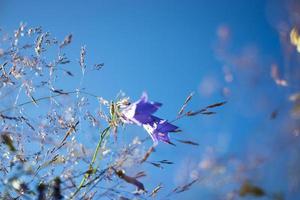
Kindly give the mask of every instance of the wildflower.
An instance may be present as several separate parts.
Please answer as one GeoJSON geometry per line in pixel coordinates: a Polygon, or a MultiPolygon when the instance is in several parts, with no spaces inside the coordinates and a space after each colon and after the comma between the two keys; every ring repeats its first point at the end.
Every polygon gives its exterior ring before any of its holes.
{"type": "Polygon", "coordinates": [[[122,111],[123,116],[123,121],[126,123],[134,123],[141,126],[141,125],[146,124],[152,121],[152,114],[158,110],[158,108],[163,104],[156,102],[150,102],[148,101],[148,97],[146,93],[143,93],[143,94],[140,100],[131,104],[122,111]]]}
{"type": "Polygon", "coordinates": [[[176,132],[178,129],[178,127],[168,122],[167,121],[154,116],[152,116],[152,121],[146,124],[143,124],[144,129],[147,131],[154,142],[154,144],[157,144],[159,140],[160,141],[167,143],[172,144],[169,137],[168,132],[176,132]]]}
{"type": "Polygon", "coordinates": [[[170,123],[165,120],[152,115],[152,114],[156,112],[162,104],[161,103],[148,101],[147,93],[143,93],[142,97],[138,101],[131,104],[123,110],[122,111],[122,118],[124,123],[133,123],[143,127],[149,134],[152,139],[155,145],[156,144],[160,141],[171,144],[168,132],[175,132],[178,128],[178,127],[170,123]]]}

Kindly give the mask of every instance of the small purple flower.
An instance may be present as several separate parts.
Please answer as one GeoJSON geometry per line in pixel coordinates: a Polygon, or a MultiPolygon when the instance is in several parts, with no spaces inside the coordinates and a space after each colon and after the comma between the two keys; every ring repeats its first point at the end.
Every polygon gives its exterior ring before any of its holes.
{"type": "Polygon", "coordinates": [[[158,110],[158,108],[162,105],[161,103],[153,102],[149,102],[148,99],[146,92],[145,94],[144,92],[140,100],[131,104],[122,111],[123,116],[123,121],[126,123],[134,123],[138,125],[140,125],[148,123],[152,121],[152,119],[151,115],[158,110]]]}
{"type": "Polygon", "coordinates": [[[168,132],[172,132],[177,131],[178,127],[160,118],[154,116],[151,114],[155,113],[162,104],[161,103],[153,102],[148,101],[147,93],[143,93],[143,94],[140,100],[131,104],[122,111],[122,115],[124,123],[134,123],[140,126],[143,126],[146,131],[148,132],[155,144],[157,144],[159,140],[160,141],[171,144],[168,132]]]}
{"type": "Polygon", "coordinates": [[[153,119],[150,123],[144,124],[142,125],[149,134],[154,142],[154,144],[157,144],[159,140],[160,141],[167,143],[172,144],[169,137],[168,132],[174,132],[178,130],[178,127],[168,122],[167,121],[154,116],[152,116],[152,120],[153,119]]]}

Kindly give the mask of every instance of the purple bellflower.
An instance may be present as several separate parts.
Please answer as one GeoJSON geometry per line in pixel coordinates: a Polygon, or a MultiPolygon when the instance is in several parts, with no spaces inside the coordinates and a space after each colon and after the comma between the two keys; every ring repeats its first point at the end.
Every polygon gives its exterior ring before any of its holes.
{"type": "Polygon", "coordinates": [[[126,123],[133,123],[143,127],[149,134],[153,141],[156,146],[159,140],[160,141],[171,144],[170,139],[168,133],[170,132],[174,132],[178,130],[178,127],[170,123],[165,120],[152,115],[152,114],[156,112],[162,104],[161,103],[148,101],[147,93],[143,93],[142,97],[137,101],[131,104],[123,110],[122,111],[122,118],[125,124],[126,123]]]}

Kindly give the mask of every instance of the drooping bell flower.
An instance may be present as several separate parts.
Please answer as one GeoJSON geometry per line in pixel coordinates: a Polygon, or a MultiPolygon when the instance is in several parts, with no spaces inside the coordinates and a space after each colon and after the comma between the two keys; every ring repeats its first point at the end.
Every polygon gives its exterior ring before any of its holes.
{"type": "Polygon", "coordinates": [[[178,127],[168,122],[167,121],[154,116],[152,116],[152,120],[153,119],[150,123],[144,124],[142,125],[149,134],[153,141],[155,145],[160,141],[167,143],[172,144],[170,141],[169,134],[167,133],[172,132],[176,132],[178,129],[178,127]]]}
{"type": "Polygon", "coordinates": [[[168,133],[171,132],[175,132],[178,128],[178,127],[166,121],[151,114],[155,113],[162,104],[161,103],[148,101],[147,93],[143,93],[143,94],[140,100],[131,104],[123,110],[122,111],[122,118],[125,123],[134,123],[138,125],[143,127],[149,134],[155,144],[157,144],[159,140],[160,141],[171,144],[170,139],[168,133]]]}
{"type": "Polygon", "coordinates": [[[152,114],[158,110],[158,108],[163,104],[156,102],[152,102],[148,101],[148,97],[146,93],[143,93],[142,97],[137,101],[129,105],[129,106],[122,110],[122,118],[125,123],[134,123],[138,125],[142,125],[148,123],[152,121],[152,114]]]}

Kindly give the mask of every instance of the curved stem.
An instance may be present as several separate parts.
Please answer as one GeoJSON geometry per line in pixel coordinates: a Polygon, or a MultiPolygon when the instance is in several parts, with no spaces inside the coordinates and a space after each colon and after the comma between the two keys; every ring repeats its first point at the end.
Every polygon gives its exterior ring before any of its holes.
{"type": "Polygon", "coordinates": [[[86,181],[93,172],[93,166],[96,160],[97,156],[99,152],[99,150],[106,136],[109,131],[110,127],[106,127],[102,132],[100,136],[100,138],[97,145],[95,150],[91,161],[89,165],[89,168],[82,179],[77,189],[74,193],[70,198],[71,199],[73,199],[78,193],[82,188],[84,185],[86,181]]]}
{"type": "Polygon", "coordinates": [[[100,139],[95,150],[92,160],[90,164],[91,165],[93,165],[97,157],[97,155],[104,139],[105,139],[105,137],[107,134],[110,128],[111,127],[107,127],[106,130],[105,128],[101,134],[100,139]]]}

